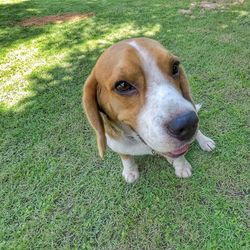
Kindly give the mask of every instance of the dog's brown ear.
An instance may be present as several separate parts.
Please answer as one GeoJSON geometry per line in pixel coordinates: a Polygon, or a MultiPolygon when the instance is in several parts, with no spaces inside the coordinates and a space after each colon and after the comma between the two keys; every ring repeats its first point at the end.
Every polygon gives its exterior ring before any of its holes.
{"type": "Polygon", "coordinates": [[[184,67],[180,67],[180,86],[182,93],[183,97],[189,101],[195,106],[192,97],[190,89],[187,78],[186,74],[183,68],[184,67]]]}
{"type": "Polygon", "coordinates": [[[89,121],[91,125],[95,131],[96,135],[98,148],[99,152],[99,155],[103,158],[106,147],[106,140],[104,128],[103,121],[100,114],[97,99],[97,89],[98,83],[95,77],[94,72],[93,70],[87,79],[84,85],[83,92],[83,101],[85,112],[89,121]]]}

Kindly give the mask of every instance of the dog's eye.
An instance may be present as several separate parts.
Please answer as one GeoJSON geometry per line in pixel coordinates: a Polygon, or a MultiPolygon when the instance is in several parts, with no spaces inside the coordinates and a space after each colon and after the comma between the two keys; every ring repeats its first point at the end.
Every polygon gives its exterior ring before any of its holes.
{"type": "Polygon", "coordinates": [[[127,82],[122,80],[123,81],[119,81],[115,83],[115,88],[114,86],[115,92],[117,92],[119,94],[126,95],[130,95],[136,92],[136,88],[134,86],[127,82]]]}
{"type": "Polygon", "coordinates": [[[179,72],[179,67],[180,61],[179,63],[178,61],[174,63],[172,69],[172,74],[174,77],[178,76],[179,72]]]}

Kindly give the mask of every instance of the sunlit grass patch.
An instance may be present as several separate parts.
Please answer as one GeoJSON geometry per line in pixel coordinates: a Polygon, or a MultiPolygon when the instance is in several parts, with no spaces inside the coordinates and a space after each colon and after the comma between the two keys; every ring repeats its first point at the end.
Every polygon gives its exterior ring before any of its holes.
{"type": "Polygon", "coordinates": [[[39,57],[38,48],[33,47],[21,46],[7,54],[5,59],[0,66],[0,80],[2,84],[0,86],[0,99],[2,103],[6,106],[10,107],[18,103],[22,99],[29,95],[29,82],[27,78],[32,72],[34,70],[41,66],[46,64],[45,60],[39,57]]]}
{"type": "MultiPolygon", "coordinates": [[[[54,32],[51,34],[47,34],[35,39],[30,43],[24,43],[15,48],[8,53],[3,60],[2,64],[0,66],[0,80],[2,83],[0,86],[0,100],[2,105],[9,108],[17,104],[23,99],[33,94],[30,85],[31,81],[29,77],[33,72],[38,71],[40,72],[44,80],[51,81],[50,76],[42,72],[43,67],[49,68],[50,67],[54,67],[59,64],[65,68],[70,67],[70,63],[65,59],[73,48],[80,50],[83,56],[86,53],[97,48],[104,48],[125,37],[142,36],[152,36],[160,31],[160,24],[152,25],[148,25],[142,28],[137,27],[134,23],[124,23],[124,24],[113,27],[103,35],[94,39],[85,39],[84,33],[79,37],[83,37],[83,42],[79,44],[75,44],[73,39],[73,47],[67,47],[63,50],[59,50],[58,54],[48,53],[50,50],[47,39],[53,39],[51,46],[60,44],[63,40],[66,33],[70,36],[73,25],[63,26],[63,25],[58,29],[54,28],[54,32]],[[60,30],[66,28],[66,32],[64,33],[60,30]]],[[[88,29],[88,25],[84,27],[88,29]]],[[[90,22],[91,27],[93,22],[90,22]]]]}

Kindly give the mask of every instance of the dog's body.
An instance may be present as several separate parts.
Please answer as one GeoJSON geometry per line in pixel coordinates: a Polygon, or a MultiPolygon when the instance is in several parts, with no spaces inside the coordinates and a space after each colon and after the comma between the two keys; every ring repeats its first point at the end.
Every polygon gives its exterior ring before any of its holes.
{"type": "Polygon", "coordinates": [[[215,143],[198,130],[198,109],[193,102],[185,74],[177,57],[169,52],[156,41],[146,38],[136,38],[122,41],[110,47],[101,55],[84,86],[84,105],[87,116],[96,133],[99,152],[102,158],[107,143],[109,147],[120,155],[124,167],[123,176],[127,182],[134,182],[139,176],[138,168],[132,156],[157,153],[163,156],[174,166],[176,175],[180,177],[186,177],[191,176],[191,166],[184,157],[190,143],[196,139],[203,150],[210,151],[215,147],[215,143]]]}

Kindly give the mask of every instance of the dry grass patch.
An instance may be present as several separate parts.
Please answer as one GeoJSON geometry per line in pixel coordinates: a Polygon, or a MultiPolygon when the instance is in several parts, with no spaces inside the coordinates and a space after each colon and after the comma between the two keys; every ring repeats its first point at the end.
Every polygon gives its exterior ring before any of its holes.
{"type": "Polygon", "coordinates": [[[27,19],[23,20],[19,23],[20,25],[25,27],[34,26],[42,26],[48,24],[58,24],[66,22],[71,22],[88,19],[88,18],[93,16],[95,14],[93,13],[66,13],[62,15],[54,15],[39,17],[34,17],[27,19]]]}
{"type": "Polygon", "coordinates": [[[244,3],[244,0],[217,0],[215,1],[210,2],[206,1],[202,1],[199,5],[198,7],[201,9],[209,10],[218,9],[226,7],[229,7],[233,5],[242,4],[244,3]]]}
{"type": "Polygon", "coordinates": [[[200,11],[211,10],[215,10],[227,8],[235,5],[242,4],[243,4],[245,0],[217,0],[213,1],[203,1],[199,3],[195,2],[191,3],[189,9],[180,9],[179,12],[181,14],[188,15],[192,14],[193,9],[198,8],[202,10],[200,11]]]}

